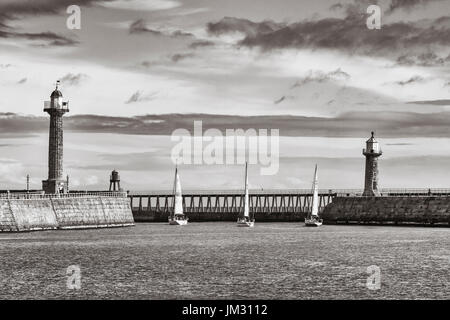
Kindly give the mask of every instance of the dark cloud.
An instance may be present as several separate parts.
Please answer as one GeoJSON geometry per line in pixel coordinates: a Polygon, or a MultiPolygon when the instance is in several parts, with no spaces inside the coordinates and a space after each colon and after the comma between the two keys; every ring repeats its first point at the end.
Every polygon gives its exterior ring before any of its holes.
{"type": "MultiPolygon", "coordinates": [[[[423,114],[408,112],[349,112],[332,118],[295,116],[251,116],[247,117],[239,116],[196,114],[179,114],[151,115],[131,117],[114,117],[90,115],[80,115],[65,117],[65,129],[70,131],[145,135],[171,135],[174,130],[183,128],[193,132],[193,122],[199,120],[203,121],[203,131],[213,127],[220,130],[225,134],[225,129],[279,129],[281,135],[288,136],[346,137],[358,137],[365,136],[374,129],[379,137],[450,137],[450,112],[423,114]]],[[[48,118],[25,116],[9,113],[0,113],[0,134],[10,133],[19,134],[47,132],[48,128],[48,118]]]]}
{"type": "Polygon", "coordinates": [[[300,79],[296,81],[294,85],[291,88],[299,87],[312,82],[319,83],[330,81],[348,80],[350,77],[350,75],[339,68],[335,70],[327,73],[326,73],[322,71],[314,71],[310,70],[307,75],[307,76],[300,79]]]}
{"type": "Polygon", "coordinates": [[[48,128],[48,123],[47,119],[43,117],[23,116],[8,112],[4,113],[0,112],[0,135],[9,134],[27,134],[32,133],[45,132],[48,128]]]}
{"type": "Polygon", "coordinates": [[[143,94],[145,93],[139,90],[132,94],[132,96],[124,103],[128,104],[137,102],[148,101],[155,99],[157,92],[155,92],[148,94],[143,94]]]}
{"type": "Polygon", "coordinates": [[[263,34],[269,34],[285,26],[285,24],[276,23],[272,21],[265,21],[257,23],[251,21],[246,19],[242,19],[231,17],[225,17],[218,22],[214,23],[207,23],[207,30],[210,34],[215,35],[220,35],[233,32],[240,32],[245,34],[249,36],[255,36],[263,34]]]}
{"type": "Polygon", "coordinates": [[[438,66],[442,66],[450,63],[450,53],[446,58],[438,56],[438,55],[432,52],[428,52],[417,55],[410,55],[406,54],[398,57],[397,62],[399,65],[406,65],[408,66],[415,65],[427,67],[438,66]]]}
{"type": "Polygon", "coordinates": [[[144,61],[139,64],[140,67],[148,68],[158,65],[158,63],[154,61],[144,61]]]}
{"type": "Polygon", "coordinates": [[[442,1],[444,0],[392,0],[392,1],[386,13],[390,13],[398,9],[406,9],[408,10],[419,5],[427,5],[428,3],[442,1]]]}
{"type": "Polygon", "coordinates": [[[162,32],[148,28],[145,21],[143,19],[139,19],[130,24],[129,31],[130,35],[131,34],[148,33],[154,35],[162,35],[162,32]]]}
{"type": "Polygon", "coordinates": [[[282,102],[286,99],[286,96],[282,96],[282,97],[274,101],[274,104],[278,104],[282,102]]]}
{"type": "Polygon", "coordinates": [[[86,74],[81,74],[83,73],[75,74],[69,73],[58,80],[60,80],[62,84],[76,86],[80,84],[84,81],[89,78],[86,74]]]}
{"type": "Polygon", "coordinates": [[[214,46],[214,42],[206,40],[197,40],[199,41],[195,41],[190,44],[189,47],[193,49],[198,49],[196,48],[203,47],[214,46]]]}
{"type": "Polygon", "coordinates": [[[336,4],[331,5],[329,9],[333,11],[338,10],[340,10],[344,8],[344,5],[340,3],[336,3],[336,4]]]}
{"type": "Polygon", "coordinates": [[[18,0],[14,1],[8,1],[4,3],[0,3],[0,20],[2,16],[6,19],[14,19],[28,15],[57,14],[64,11],[65,12],[66,8],[71,5],[88,6],[98,3],[113,0],[41,0],[37,1],[27,0],[18,0]]]}
{"type": "Polygon", "coordinates": [[[26,76],[25,78],[23,78],[16,83],[20,84],[24,84],[27,80],[26,76]]]}
{"type": "Polygon", "coordinates": [[[11,64],[0,64],[0,69],[4,69],[8,68],[12,66],[11,64]]]}
{"type": "Polygon", "coordinates": [[[129,31],[130,34],[149,34],[157,36],[164,36],[176,38],[188,38],[193,37],[193,34],[191,33],[178,30],[171,32],[164,32],[157,30],[149,28],[146,21],[142,19],[139,19],[130,24],[129,31]]]}
{"type": "Polygon", "coordinates": [[[420,5],[424,8],[428,3],[444,1],[445,0],[392,0],[388,1],[370,0],[353,0],[352,2],[338,3],[331,5],[329,9],[333,11],[338,11],[342,10],[349,14],[354,14],[366,9],[370,5],[379,5],[381,9],[386,14],[391,14],[392,12],[400,9],[409,11],[416,8],[420,5]]]}
{"type": "Polygon", "coordinates": [[[177,63],[183,60],[194,57],[196,55],[192,53],[175,53],[177,54],[168,55],[158,60],[150,61],[144,61],[139,64],[138,63],[138,67],[149,68],[160,66],[169,66],[173,64],[173,63],[177,63]]]}
{"type": "Polygon", "coordinates": [[[191,53],[183,53],[181,54],[175,54],[171,56],[171,61],[175,63],[176,63],[182,60],[193,57],[195,55],[191,53]]]}
{"type": "Polygon", "coordinates": [[[400,146],[415,145],[412,143],[386,143],[386,145],[395,146],[400,146]]]}
{"type": "Polygon", "coordinates": [[[342,18],[326,18],[315,20],[307,20],[287,25],[273,22],[265,21],[257,23],[245,19],[233,18],[225,18],[216,23],[210,23],[206,26],[210,34],[217,35],[233,32],[241,32],[245,37],[236,44],[240,46],[257,47],[266,51],[286,48],[329,49],[338,50],[352,54],[379,55],[391,57],[395,59],[406,54],[420,55],[424,52],[436,51],[441,52],[447,56],[450,45],[450,15],[433,20],[414,22],[399,22],[388,24],[383,24],[381,30],[371,30],[366,27],[366,7],[354,7],[348,8],[346,16],[342,18]]]}
{"type": "Polygon", "coordinates": [[[284,95],[278,99],[274,101],[274,104],[278,104],[282,103],[282,102],[290,99],[291,100],[296,98],[295,96],[291,95],[284,95]]]}
{"type": "Polygon", "coordinates": [[[435,100],[417,101],[413,101],[407,103],[414,104],[421,104],[438,105],[450,105],[450,99],[443,99],[441,100],[435,100]]]}
{"type": "MultiPolygon", "coordinates": [[[[22,19],[27,16],[34,15],[46,15],[57,14],[66,10],[69,5],[89,6],[101,2],[105,2],[102,0],[41,0],[39,1],[23,0],[14,1],[0,2],[0,38],[16,38],[48,42],[43,46],[72,46],[78,44],[78,41],[72,38],[50,32],[30,33],[22,33],[14,31],[12,27],[8,23],[8,21],[22,19]]],[[[112,0],[104,0],[108,2],[112,0]]]]}
{"type": "Polygon", "coordinates": [[[138,102],[139,100],[142,96],[142,92],[140,91],[136,91],[136,92],[132,94],[132,96],[124,103],[129,104],[134,102],[138,102]]]}
{"type": "Polygon", "coordinates": [[[178,30],[173,32],[170,34],[174,37],[191,37],[195,36],[191,33],[178,30]]]}
{"type": "Polygon", "coordinates": [[[414,76],[409,79],[404,81],[398,81],[394,83],[400,85],[402,86],[417,83],[421,83],[425,81],[425,79],[423,77],[419,76],[414,76]]]}
{"type": "Polygon", "coordinates": [[[29,40],[46,41],[46,46],[71,46],[75,45],[79,43],[77,40],[61,35],[51,32],[43,32],[41,33],[12,33],[12,36],[15,37],[20,38],[24,38],[29,40]]]}
{"type": "Polygon", "coordinates": [[[61,35],[57,34],[53,32],[29,33],[23,33],[11,31],[0,31],[0,38],[8,38],[23,39],[35,41],[43,41],[46,43],[42,46],[72,46],[79,43],[77,40],[61,35]]]}

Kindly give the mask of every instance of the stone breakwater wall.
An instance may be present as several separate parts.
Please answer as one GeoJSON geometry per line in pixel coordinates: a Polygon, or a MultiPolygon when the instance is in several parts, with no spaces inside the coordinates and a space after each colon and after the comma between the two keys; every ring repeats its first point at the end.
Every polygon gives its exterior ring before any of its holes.
{"type": "Polygon", "coordinates": [[[335,197],[332,202],[325,207],[321,215],[325,223],[330,224],[346,223],[375,224],[406,224],[429,225],[450,225],[450,196],[419,196],[415,197],[401,196],[384,196],[380,197],[335,197]]]}
{"type": "Polygon", "coordinates": [[[84,197],[63,197],[25,198],[0,198],[0,232],[14,232],[40,230],[90,228],[110,227],[129,226],[134,225],[133,217],[128,197],[88,196],[84,197]]]}
{"type": "MultiPolygon", "coordinates": [[[[256,222],[303,222],[305,218],[306,214],[307,213],[301,212],[270,213],[256,212],[254,214],[256,222]]],[[[210,222],[221,221],[236,222],[239,214],[231,212],[196,212],[194,213],[186,213],[189,219],[189,222],[210,222]]],[[[168,222],[169,213],[165,212],[156,212],[152,211],[148,212],[141,212],[138,210],[133,210],[134,218],[136,222],[168,222]]]]}

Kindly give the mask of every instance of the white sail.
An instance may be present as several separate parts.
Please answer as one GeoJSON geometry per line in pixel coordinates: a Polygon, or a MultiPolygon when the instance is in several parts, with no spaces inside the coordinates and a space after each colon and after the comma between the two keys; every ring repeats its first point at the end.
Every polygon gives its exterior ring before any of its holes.
{"type": "Polygon", "coordinates": [[[180,179],[178,173],[177,169],[176,171],[175,178],[175,192],[174,197],[175,201],[174,206],[174,214],[183,214],[182,195],[180,179]]]}
{"type": "Polygon", "coordinates": [[[249,217],[249,202],[248,185],[248,174],[247,163],[246,161],[245,174],[245,189],[244,206],[244,217],[249,217]]]}
{"type": "Polygon", "coordinates": [[[313,195],[312,198],[312,203],[311,216],[318,216],[319,203],[318,190],[318,177],[317,166],[316,164],[315,170],[313,183],[312,188],[313,195]]]}

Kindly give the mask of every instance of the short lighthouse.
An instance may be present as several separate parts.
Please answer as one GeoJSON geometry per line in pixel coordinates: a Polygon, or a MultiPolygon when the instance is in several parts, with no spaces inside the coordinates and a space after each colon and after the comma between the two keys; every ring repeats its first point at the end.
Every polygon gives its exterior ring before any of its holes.
{"type": "Polygon", "coordinates": [[[374,136],[374,132],[371,132],[371,137],[366,142],[366,147],[363,151],[363,155],[366,157],[365,172],[365,182],[363,196],[379,196],[380,194],[378,190],[378,157],[382,155],[382,152],[379,145],[374,136]]]}
{"type": "Polygon", "coordinates": [[[59,81],[57,81],[55,90],[51,94],[50,101],[44,101],[44,112],[47,112],[50,116],[49,139],[48,162],[48,180],[43,181],[43,190],[47,193],[63,193],[67,192],[67,187],[65,179],[63,177],[63,116],[67,111],[69,113],[68,102],[63,102],[63,96],[59,88],[59,81]]]}

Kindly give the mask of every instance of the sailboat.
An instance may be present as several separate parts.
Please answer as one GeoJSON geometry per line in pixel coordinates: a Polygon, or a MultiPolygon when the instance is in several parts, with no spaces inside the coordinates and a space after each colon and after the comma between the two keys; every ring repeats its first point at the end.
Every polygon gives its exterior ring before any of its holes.
{"type": "Polygon", "coordinates": [[[318,184],[318,179],[317,166],[316,164],[315,169],[314,178],[312,188],[312,202],[311,211],[310,211],[305,219],[305,226],[309,226],[316,227],[321,226],[323,222],[323,220],[319,218],[318,212],[319,210],[318,184]]]}
{"type": "Polygon", "coordinates": [[[174,204],[172,213],[171,214],[168,219],[170,225],[186,225],[188,221],[188,218],[184,215],[183,210],[183,201],[182,196],[181,185],[177,167],[176,168],[175,173],[175,177],[173,191],[174,204]]]}
{"type": "Polygon", "coordinates": [[[248,182],[248,166],[246,161],[245,170],[245,187],[244,206],[244,210],[240,214],[237,221],[237,226],[240,227],[254,227],[255,220],[254,217],[250,220],[249,205],[248,182]]]}

